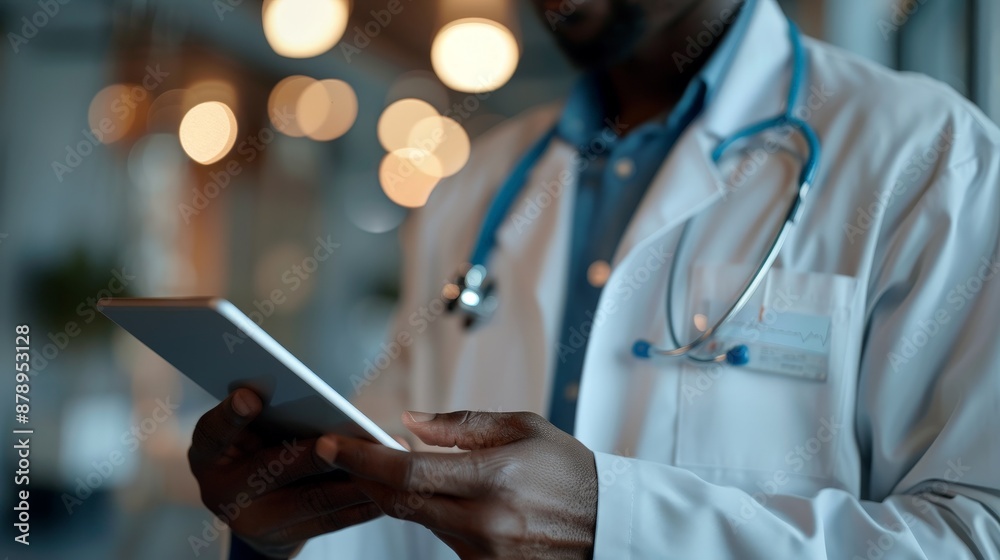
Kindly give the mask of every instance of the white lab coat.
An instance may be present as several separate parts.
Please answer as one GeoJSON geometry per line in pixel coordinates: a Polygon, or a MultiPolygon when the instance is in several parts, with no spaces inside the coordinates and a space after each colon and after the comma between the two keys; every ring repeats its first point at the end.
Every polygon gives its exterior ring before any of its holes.
{"type": "MultiPolygon", "coordinates": [[[[579,395],[576,436],[595,453],[600,480],[595,557],[603,558],[866,558],[1000,558],[1000,342],[997,327],[1000,310],[1000,131],[975,108],[945,86],[923,77],[892,72],[822,43],[806,39],[809,73],[797,114],[815,128],[824,147],[818,180],[801,220],[753,304],[775,312],[777,329],[784,309],[827,316],[830,320],[828,378],[818,381],[723,366],[704,368],[682,361],[635,359],[629,349],[641,337],[668,346],[663,303],[680,224],[697,215],[680,258],[674,322],[686,326],[700,302],[731,303],[748,267],[756,265],[786,209],[800,165],[781,149],[738,153],[742,179],[712,165],[709,154],[721,138],[752,122],[781,113],[791,73],[787,23],[774,0],[761,0],[721,91],[664,162],[621,242],[592,328],[579,395]]],[[[382,424],[401,431],[399,410],[546,411],[557,355],[572,211],[573,148],[557,140],[549,147],[501,231],[490,263],[501,305],[491,322],[466,332],[456,316],[440,315],[440,288],[467,256],[495,191],[522,152],[557,118],[557,110],[542,109],[499,127],[481,139],[464,171],[439,186],[424,209],[414,214],[401,233],[406,258],[404,295],[390,340],[411,340],[382,372],[359,384],[358,402],[382,424]]],[[[441,558],[454,556],[423,528],[388,518],[310,542],[301,558],[441,558]]],[[[776,138],[776,144],[802,154],[800,138],[776,138]]]]}

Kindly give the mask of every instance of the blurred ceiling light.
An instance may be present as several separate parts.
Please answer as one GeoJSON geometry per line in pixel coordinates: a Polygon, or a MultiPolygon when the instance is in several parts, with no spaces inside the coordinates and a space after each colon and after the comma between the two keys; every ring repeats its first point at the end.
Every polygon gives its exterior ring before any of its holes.
{"type": "Polygon", "coordinates": [[[135,100],[131,96],[132,89],[139,86],[132,84],[113,84],[102,89],[94,97],[89,105],[88,116],[88,123],[97,138],[104,144],[110,144],[124,137],[134,124],[136,116],[135,100]]]}
{"type": "Polygon", "coordinates": [[[291,58],[308,58],[322,54],[332,48],[342,36],[346,28],[349,15],[348,0],[264,0],[262,11],[263,26],[265,37],[272,48],[277,54],[291,58]]]}
{"type": "Polygon", "coordinates": [[[294,75],[285,78],[274,86],[268,100],[268,112],[271,122],[275,129],[289,136],[296,137],[303,137],[305,133],[300,125],[296,114],[299,101],[304,91],[317,81],[313,78],[300,75],[294,75]]]}
{"type": "Polygon", "coordinates": [[[301,93],[296,106],[296,113],[299,126],[309,138],[320,141],[332,140],[345,134],[355,122],[358,111],[358,100],[353,88],[343,80],[327,79],[312,83],[301,93]]]}
{"type": "Polygon", "coordinates": [[[379,179],[383,190],[389,199],[401,206],[415,208],[423,206],[438,182],[441,174],[440,165],[432,155],[413,148],[405,148],[387,153],[381,163],[379,170],[379,179]],[[430,169],[430,174],[422,169],[430,169]]]}
{"type": "Polygon", "coordinates": [[[502,24],[483,18],[463,18],[447,24],[438,32],[433,41],[431,52],[431,60],[434,70],[443,83],[454,90],[471,93],[478,93],[496,90],[509,80],[517,67],[519,56],[518,44],[512,32],[502,24]]]}
{"type": "Polygon", "coordinates": [[[400,75],[389,87],[386,97],[386,104],[390,104],[398,100],[406,98],[418,98],[426,101],[434,107],[437,111],[442,112],[447,111],[450,105],[449,93],[434,73],[426,70],[413,70],[400,75]]]}
{"type": "Polygon", "coordinates": [[[426,118],[439,116],[435,108],[428,103],[418,99],[409,98],[394,102],[384,110],[378,121],[377,128],[377,134],[381,144],[388,151],[392,151],[411,147],[409,142],[412,129],[421,121],[426,118]]]}
{"type": "MultiPolygon", "coordinates": [[[[470,139],[460,124],[451,118],[440,116],[433,116],[422,119],[415,124],[410,131],[408,146],[428,152],[434,156],[439,163],[441,173],[440,177],[450,176],[458,172],[468,161],[470,153],[470,139]]],[[[431,172],[427,168],[423,171],[431,172]]]]}
{"type": "Polygon", "coordinates": [[[181,145],[187,155],[197,162],[206,165],[219,161],[230,151],[235,143],[237,132],[237,124],[235,116],[230,108],[224,102],[210,101],[195,106],[184,115],[179,128],[179,137],[181,145]]]}

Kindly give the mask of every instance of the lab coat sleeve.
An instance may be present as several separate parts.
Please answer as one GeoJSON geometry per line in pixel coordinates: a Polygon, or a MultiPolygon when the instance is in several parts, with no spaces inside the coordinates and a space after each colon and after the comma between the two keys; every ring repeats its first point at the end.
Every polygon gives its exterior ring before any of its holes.
{"type": "Polygon", "coordinates": [[[964,156],[952,156],[915,196],[901,198],[877,228],[869,278],[864,343],[860,359],[855,429],[861,456],[861,496],[831,487],[810,496],[776,494],[757,501],[743,490],[712,484],[685,470],[662,464],[596,453],[600,481],[595,558],[821,558],[844,559],[918,558],[1000,558],[1000,367],[1000,338],[997,328],[1000,311],[1000,162],[996,131],[979,128],[965,135],[964,156]]]}

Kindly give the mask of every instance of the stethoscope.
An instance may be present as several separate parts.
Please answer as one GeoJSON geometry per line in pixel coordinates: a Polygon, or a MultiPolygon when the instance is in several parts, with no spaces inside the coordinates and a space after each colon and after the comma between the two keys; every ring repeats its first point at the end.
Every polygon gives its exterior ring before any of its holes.
{"type": "MultiPolygon", "coordinates": [[[[706,328],[697,338],[683,345],[679,342],[673,324],[672,296],[675,282],[675,267],[671,265],[666,296],[666,324],[674,349],[657,348],[647,340],[638,340],[633,344],[632,355],[646,360],[655,356],[674,357],[683,356],[700,363],[726,362],[732,365],[746,365],[751,358],[747,345],[735,345],[720,353],[699,356],[696,351],[707,344],[722,326],[734,318],[747,304],[773,265],[792,228],[798,221],[817,171],[821,148],[818,136],[809,124],[792,114],[806,71],[806,62],[800,34],[794,23],[789,20],[789,36],[793,51],[792,74],[784,113],[749,126],[722,140],[712,154],[713,163],[718,164],[727,150],[737,143],[772,129],[790,127],[800,133],[807,143],[808,153],[798,178],[799,187],[788,209],[781,227],[751,277],[744,285],[740,295],[716,323],[706,328]]],[[[492,316],[498,306],[494,286],[488,274],[486,264],[495,244],[497,231],[527,182],[527,177],[557,134],[554,126],[528,150],[502,185],[488,209],[468,263],[454,280],[445,285],[442,294],[449,311],[465,314],[467,327],[492,316]]],[[[690,219],[684,226],[677,243],[675,262],[690,226],[690,219]]]]}

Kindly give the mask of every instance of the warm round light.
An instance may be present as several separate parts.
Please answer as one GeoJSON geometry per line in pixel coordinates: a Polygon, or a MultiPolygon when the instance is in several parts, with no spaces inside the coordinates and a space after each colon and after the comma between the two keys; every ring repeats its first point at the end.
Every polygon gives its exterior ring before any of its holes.
{"type": "Polygon", "coordinates": [[[322,141],[332,140],[345,134],[354,123],[358,112],[358,102],[356,94],[349,84],[340,80],[329,79],[311,83],[299,97],[296,107],[297,120],[303,132],[312,139],[322,141]]]}
{"type": "Polygon", "coordinates": [[[187,155],[197,162],[206,165],[219,161],[230,151],[235,143],[237,132],[237,125],[235,116],[230,108],[222,102],[211,101],[197,105],[189,110],[184,116],[179,126],[179,136],[181,145],[187,155]]]}
{"type": "Polygon", "coordinates": [[[439,181],[440,167],[433,155],[411,148],[405,148],[388,153],[383,159],[379,169],[379,179],[383,190],[389,199],[401,206],[412,208],[423,206],[439,181]],[[430,173],[423,171],[427,169],[430,173]]]}
{"type": "Polygon", "coordinates": [[[383,112],[378,121],[377,130],[378,137],[383,147],[388,151],[396,150],[411,147],[409,142],[411,130],[423,119],[438,116],[436,109],[425,101],[410,98],[397,101],[388,106],[383,112]]]}
{"type": "Polygon", "coordinates": [[[349,14],[347,0],[265,0],[262,9],[263,28],[266,39],[276,53],[289,58],[307,58],[319,55],[333,47],[342,36],[346,28],[349,14]]]}
{"type": "Polygon", "coordinates": [[[472,93],[492,91],[504,85],[514,73],[519,59],[519,49],[515,38],[509,29],[496,22],[481,18],[465,18],[449,23],[438,32],[432,44],[431,59],[434,70],[443,83],[454,90],[472,93]]]}
{"type": "Polygon", "coordinates": [[[468,161],[470,152],[470,139],[460,124],[451,118],[440,116],[434,116],[422,119],[416,123],[410,131],[408,145],[413,148],[433,154],[440,163],[442,177],[450,176],[458,172],[468,161]]]}
{"type": "Polygon", "coordinates": [[[289,136],[300,137],[306,135],[299,123],[297,116],[298,103],[303,93],[308,87],[317,82],[312,77],[296,75],[284,79],[274,86],[268,100],[268,112],[271,122],[275,129],[289,136]]]}
{"type": "Polygon", "coordinates": [[[97,93],[90,103],[88,113],[88,122],[91,129],[102,143],[109,144],[121,139],[127,134],[135,121],[137,111],[128,105],[135,102],[131,93],[134,88],[142,88],[133,84],[114,84],[104,88],[97,93]]]}

